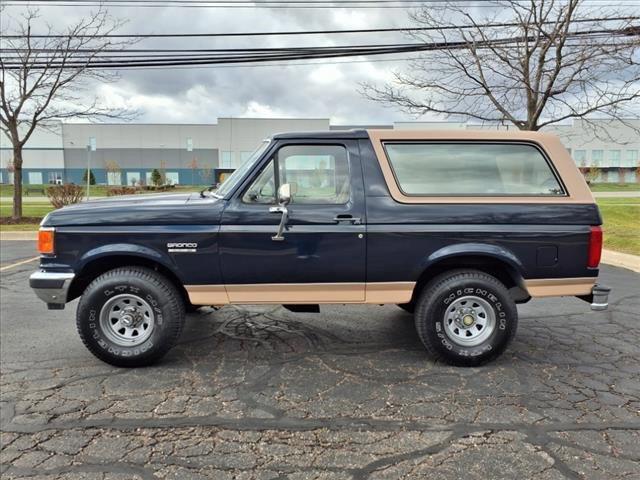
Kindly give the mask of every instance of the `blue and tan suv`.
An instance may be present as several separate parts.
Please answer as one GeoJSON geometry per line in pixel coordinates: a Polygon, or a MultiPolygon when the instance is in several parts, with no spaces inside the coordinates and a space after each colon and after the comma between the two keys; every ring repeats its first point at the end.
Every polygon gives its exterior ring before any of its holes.
{"type": "Polygon", "coordinates": [[[517,332],[517,305],[533,297],[576,296],[591,302],[593,309],[606,309],[608,288],[596,285],[602,241],[601,216],[585,181],[557,137],[539,132],[354,130],[350,131],[280,134],[267,141],[214,192],[153,196],[140,195],[89,202],[52,212],[43,220],[40,233],[41,268],[30,277],[30,285],[49,308],[64,308],[64,304],[80,296],[76,317],[79,335],[95,357],[119,366],[142,366],[158,360],[176,343],[185,322],[185,311],[203,305],[248,304],[282,304],[293,311],[317,311],[320,304],[396,304],[414,314],[417,332],[430,355],[457,365],[477,365],[497,357],[517,332]]]}

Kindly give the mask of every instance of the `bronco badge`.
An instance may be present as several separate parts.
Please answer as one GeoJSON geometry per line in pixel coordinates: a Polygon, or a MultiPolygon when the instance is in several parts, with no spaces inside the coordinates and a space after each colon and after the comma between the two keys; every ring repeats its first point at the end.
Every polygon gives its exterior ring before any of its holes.
{"type": "Polygon", "coordinates": [[[197,251],[198,244],[194,242],[192,243],[167,243],[167,248],[169,253],[174,253],[181,252],[192,253],[197,251]]]}

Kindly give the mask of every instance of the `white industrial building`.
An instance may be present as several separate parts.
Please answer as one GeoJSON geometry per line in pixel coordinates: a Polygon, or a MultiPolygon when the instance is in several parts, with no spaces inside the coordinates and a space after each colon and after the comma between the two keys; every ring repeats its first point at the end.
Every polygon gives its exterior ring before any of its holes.
{"type": "MultiPolygon", "coordinates": [[[[332,125],[328,119],[299,118],[293,119],[220,118],[216,124],[98,124],[58,123],[36,130],[24,149],[24,184],[44,184],[58,182],[82,183],[82,178],[89,164],[98,184],[127,185],[149,182],[152,169],[161,169],[169,182],[177,184],[209,184],[217,178],[216,174],[237,167],[263,139],[279,132],[346,129],[353,128],[426,129],[453,129],[506,128],[502,126],[446,122],[397,122],[386,125],[332,125]]],[[[595,181],[617,183],[632,183],[640,181],[638,174],[640,145],[640,118],[623,122],[598,121],[598,133],[578,119],[571,124],[553,126],[545,130],[559,135],[579,166],[595,181]]],[[[8,139],[0,134],[0,183],[12,183],[12,148],[8,139]]]]}

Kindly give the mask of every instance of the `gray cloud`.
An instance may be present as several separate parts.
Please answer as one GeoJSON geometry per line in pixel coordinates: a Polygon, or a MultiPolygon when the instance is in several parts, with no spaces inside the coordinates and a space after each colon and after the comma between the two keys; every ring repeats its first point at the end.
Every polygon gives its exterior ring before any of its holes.
{"type": "MultiPolygon", "coordinates": [[[[334,63],[348,60],[315,61],[318,65],[203,68],[163,70],[121,70],[121,79],[116,84],[95,87],[107,102],[131,104],[143,111],[139,121],[156,122],[210,122],[225,116],[272,116],[329,117],[340,123],[387,122],[407,117],[363,98],[357,91],[360,82],[379,80],[388,70],[401,64],[393,62],[365,62],[359,57],[356,63],[334,63]]],[[[211,32],[309,30],[402,26],[408,23],[407,13],[401,10],[293,9],[271,9],[111,8],[110,12],[114,17],[127,19],[122,33],[211,32]]],[[[141,48],[227,48],[253,46],[288,46],[394,42],[404,38],[398,34],[382,35],[322,35],[306,37],[219,38],[181,39],[149,39],[136,45],[141,48]]],[[[62,7],[41,8],[42,20],[59,28],[78,20],[89,9],[62,7]]],[[[14,16],[20,12],[19,7],[9,7],[7,13],[14,16]]]]}

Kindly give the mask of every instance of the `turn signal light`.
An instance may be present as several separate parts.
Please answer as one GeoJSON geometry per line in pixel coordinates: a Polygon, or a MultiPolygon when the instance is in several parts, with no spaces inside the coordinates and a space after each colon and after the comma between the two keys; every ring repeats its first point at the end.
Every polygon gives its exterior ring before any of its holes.
{"type": "Polygon", "coordinates": [[[40,228],[38,235],[38,250],[40,254],[54,254],[54,238],[55,230],[52,228],[40,228]]]}
{"type": "Polygon", "coordinates": [[[590,268],[597,268],[600,262],[603,242],[603,229],[599,226],[591,226],[590,229],[588,256],[587,267],[590,268]]]}

